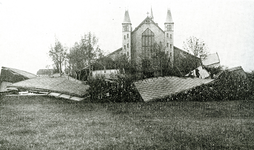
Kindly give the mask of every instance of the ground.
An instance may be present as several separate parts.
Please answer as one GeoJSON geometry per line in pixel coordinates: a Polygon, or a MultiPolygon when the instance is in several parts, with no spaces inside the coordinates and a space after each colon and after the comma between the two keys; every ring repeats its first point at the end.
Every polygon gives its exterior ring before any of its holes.
{"type": "Polygon", "coordinates": [[[100,149],[198,149],[254,149],[254,100],[215,102],[174,102],[140,103],[88,103],[72,102],[60,99],[45,97],[5,97],[0,99],[0,149],[100,149]]]}

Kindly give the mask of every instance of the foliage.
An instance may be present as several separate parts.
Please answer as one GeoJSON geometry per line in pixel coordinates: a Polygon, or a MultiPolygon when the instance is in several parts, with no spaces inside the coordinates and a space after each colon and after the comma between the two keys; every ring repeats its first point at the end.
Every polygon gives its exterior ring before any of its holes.
{"type": "MultiPolygon", "coordinates": [[[[167,53],[165,53],[165,47],[164,47],[160,44],[154,43],[152,49],[149,53],[148,55],[138,55],[139,61],[135,61],[131,60],[131,62],[126,55],[121,55],[116,58],[114,62],[115,64],[115,69],[125,70],[125,73],[130,74],[136,75],[136,80],[141,79],[153,77],[164,76],[184,76],[189,72],[196,68],[200,63],[198,62],[199,58],[195,59],[194,61],[193,57],[193,55],[189,56],[190,54],[185,56],[172,68],[172,65],[169,57],[167,53]]],[[[181,56],[183,55],[178,54],[181,56]]],[[[187,51],[186,54],[188,54],[187,51]]]]}
{"type": "Polygon", "coordinates": [[[110,69],[116,69],[115,65],[116,67],[115,63],[111,58],[107,57],[102,57],[96,60],[91,64],[93,69],[93,70],[97,70],[110,69]]]}
{"type": "Polygon", "coordinates": [[[80,70],[87,67],[90,71],[90,64],[95,60],[102,57],[103,56],[102,51],[97,44],[98,40],[96,36],[89,32],[86,34],[84,34],[79,43],[77,42],[75,43],[73,47],[70,48],[70,51],[67,56],[68,60],[67,63],[68,67],[67,67],[71,74],[74,75],[76,71],[80,70]]]}
{"type": "Polygon", "coordinates": [[[214,82],[196,87],[187,91],[176,94],[171,97],[166,98],[159,100],[162,101],[166,101],[175,100],[180,101],[178,100],[189,101],[214,101],[235,100],[240,100],[247,99],[252,95],[251,91],[249,79],[227,71],[224,71],[219,77],[218,79],[214,80],[214,82]]]}
{"type": "Polygon", "coordinates": [[[176,65],[173,67],[176,67],[176,70],[179,71],[178,74],[178,76],[182,77],[185,76],[185,75],[193,70],[198,67],[195,61],[194,61],[189,57],[184,58],[186,59],[182,59],[181,63],[177,66],[176,65]]]}
{"type": "Polygon", "coordinates": [[[105,81],[105,77],[101,76],[98,76],[94,78],[90,78],[87,83],[90,87],[88,91],[92,102],[134,102],[139,101],[141,100],[139,95],[133,84],[134,79],[135,80],[134,76],[125,74],[126,75],[121,74],[117,74],[115,79],[110,80],[112,81],[106,80],[105,81]]]}
{"type": "MultiPolygon", "coordinates": [[[[135,80],[136,79],[135,76],[126,74],[124,75],[118,74],[116,81],[117,85],[117,92],[116,96],[111,98],[112,101],[117,102],[136,102],[141,101],[141,98],[133,83],[135,80]]],[[[115,95],[113,92],[112,95],[115,95]]]]}
{"type": "Polygon", "coordinates": [[[56,71],[53,71],[61,74],[62,72],[62,67],[64,62],[66,58],[67,53],[67,49],[63,47],[63,46],[56,38],[55,44],[52,48],[52,45],[49,52],[49,55],[54,63],[55,68],[54,70],[56,71]]]}
{"type": "Polygon", "coordinates": [[[184,44],[183,48],[189,52],[192,52],[194,56],[200,57],[201,56],[206,57],[208,53],[208,49],[206,44],[205,44],[203,40],[197,38],[197,37],[192,36],[190,37],[184,42],[182,43],[184,44]]]}
{"type": "Polygon", "coordinates": [[[250,98],[253,99],[254,99],[254,71],[253,71],[249,73],[246,73],[249,80],[249,84],[252,97],[250,98]]]}
{"type": "Polygon", "coordinates": [[[90,78],[87,82],[87,83],[90,87],[89,86],[88,92],[90,96],[91,100],[96,100],[100,99],[105,100],[101,97],[105,96],[103,95],[105,91],[106,91],[108,86],[107,87],[107,82],[105,81],[105,77],[101,76],[103,77],[96,76],[95,78],[90,78]]]}
{"type": "Polygon", "coordinates": [[[193,55],[181,50],[177,50],[176,52],[175,50],[174,56],[175,54],[174,67],[173,71],[174,70],[176,74],[176,76],[184,77],[182,76],[184,76],[188,73],[192,71],[201,65],[200,58],[197,57],[193,55]]]}
{"type": "Polygon", "coordinates": [[[137,71],[137,67],[135,62],[131,60],[128,59],[130,58],[125,55],[121,55],[117,57],[116,58],[114,61],[115,69],[119,69],[121,72],[121,73],[125,74],[134,75],[137,71]]]}
{"type": "Polygon", "coordinates": [[[150,55],[149,53],[149,57],[140,56],[141,60],[141,69],[144,76],[144,78],[146,78],[158,76],[163,76],[170,75],[170,70],[172,70],[169,56],[165,53],[165,47],[164,47],[160,44],[154,43],[150,55]]]}

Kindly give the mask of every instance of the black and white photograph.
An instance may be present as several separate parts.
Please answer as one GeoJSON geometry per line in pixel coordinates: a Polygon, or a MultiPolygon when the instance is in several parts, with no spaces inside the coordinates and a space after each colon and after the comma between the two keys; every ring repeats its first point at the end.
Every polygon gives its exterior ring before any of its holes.
{"type": "Polygon", "coordinates": [[[254,17],[254,0],[98,0],[36,0],[0,0],[0,150],[38,150],[42,149],[103,150],[214,150],[247,150],[254,149],[254,17]]]}

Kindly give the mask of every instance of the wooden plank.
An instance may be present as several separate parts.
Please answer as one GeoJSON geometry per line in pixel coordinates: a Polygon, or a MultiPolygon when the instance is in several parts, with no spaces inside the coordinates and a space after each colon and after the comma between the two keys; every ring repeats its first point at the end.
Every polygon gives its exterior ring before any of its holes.
{"type": "Polygon", "coordinates": [[[62,94],[58,97],[66,99],[70,99],[71,96],[66,94],[62,94]]]}
{"type": "Polygon", "coordinates": [[[56,93],[52,92],[48,95],[50,96],[59,97],[60,95],[60,93],[56,93]]]}
{"type": "Polygon", "coordinates": [[[79,101],[85,100],[83,99],[85,98],[76,97],[71,97],[70,100],[79,101]]]}

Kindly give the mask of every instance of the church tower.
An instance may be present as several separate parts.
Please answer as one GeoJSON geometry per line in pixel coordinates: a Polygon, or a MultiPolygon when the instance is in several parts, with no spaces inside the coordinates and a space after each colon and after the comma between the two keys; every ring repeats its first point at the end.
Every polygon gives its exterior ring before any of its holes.
{"type": "Polygon", "coordinates": [[[124,15],[124,19],[122,25],[122,44],[123,54],[125,54],[129,59],[130,61],[131,57],[131,34],[132,30],[131,23],[128,10],[126,10],[124,15]]]}
{"type": "Polygon", "coordinates": [[[164,24],[165,40],[165,44],[166,50],[165,48],[165,53],[168,54],[169,57],[171,62],[172,67],[173,67],[174,57],[174,22],[172,21],[172,17],[171,12],[168,8],[167,13],[166,20],[164,24]]]}

